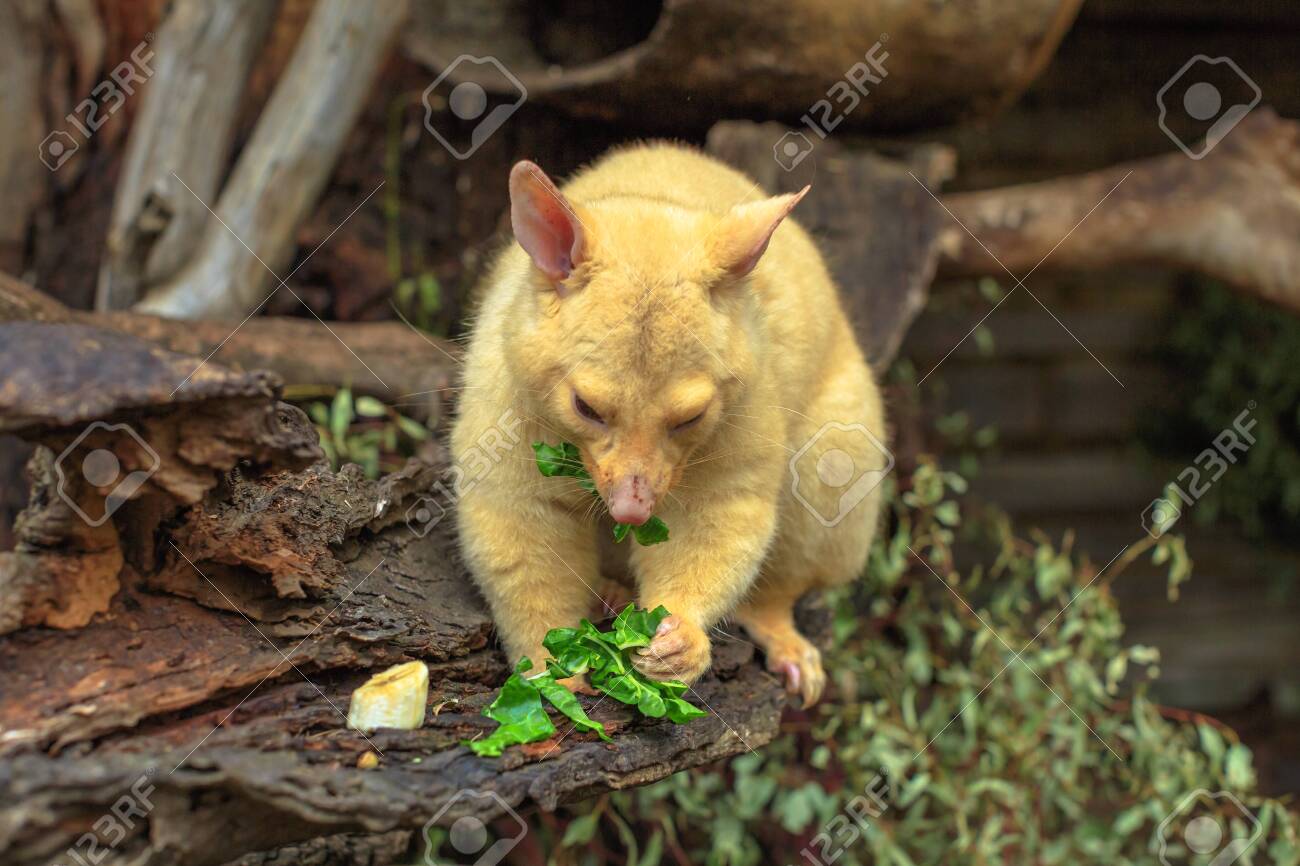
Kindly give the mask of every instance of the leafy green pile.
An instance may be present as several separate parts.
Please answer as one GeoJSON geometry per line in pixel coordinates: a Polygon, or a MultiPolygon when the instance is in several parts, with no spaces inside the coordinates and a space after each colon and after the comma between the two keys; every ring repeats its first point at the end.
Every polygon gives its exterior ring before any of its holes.
{"type": "MultiPolygon", "coordinates": [[[[557,448],[542,442],[533,442],[532,447],[536,455],[537,467],[544,477],[574,477],[581,488],[598,497],[594,483],[583,465],[577,448],[572,443],[564,442],[557,448]]],[[[669,537],[668,527],[660,518],[652,516],[645,524],[638,526],[616,522],[613,531],[615,542],[622,542],[630,532],[639,544],[647,546],[667,541],[669,537]]]]}
{"type": "Polygon", "coordinates": [[[464,741],[478,756],[499,756],[507,746],[544,740],[557,732],[545,709],[543,698],[581,729],[596,732],[603,740],[610,741],[602,724],[589,718],[576,698],[559,680],[585,674],[592,687],[616,700],[637,707],[644,715],[683,724],[706,713],[681,698],[688,686],[678,681],[654,681],[635,669],[630,658],[630,650],[649,645],[660,623],[670,614],[662,605],[649,612],[630,604],[614,618],[612,630],[604,633],[584,618],[578,628],[551,629],[542,643],[551,655],[544,672],[529,677],[524,675],[534,667],[529,658],[521,658],[498,695],[482,714],[499,722],[499,727],[485,739],[464,741]]]}

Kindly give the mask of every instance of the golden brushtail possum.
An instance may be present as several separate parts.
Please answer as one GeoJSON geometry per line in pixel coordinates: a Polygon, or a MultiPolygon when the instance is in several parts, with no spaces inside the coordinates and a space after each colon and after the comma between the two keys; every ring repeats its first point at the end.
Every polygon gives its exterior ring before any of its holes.
{"type": "Polygon", "coordinates": [[[767,198],[743,175],[688,147],[655,142],[613,151],[558,188],[534,163],[519,162],[509,176],[514,241],[491,267],[465,362],[463,399],[451,442],[459,460],[511,409],[521,421],[518,447],[462,494],[458,527],[469,567],[489,602],[508,655],[544,659],[543,635],[594,613],[611,549],[623,555],[640,606],[665,605],[672,615],[636,662],[648,676],[693,681],[710,667],[710,629],[726,617],[740,624],[765,652],[768,664],[807,705],[817,700],[826,681],[818,650],[796,630],[792,608],[807,590],[845,583],[862,573],[877,522],[880,492],[860,480],[888,470],[880,394],[854,336],[824,262],[809,236],[788,215],[807,191],[767,198]],[[528,442],[574,442],[606,508],[570,479],[540,477],[528,442]],[[611,520],[639,525],[654,514],[669,526],[670,540],[651,546],[609,544],[611,520]]]}

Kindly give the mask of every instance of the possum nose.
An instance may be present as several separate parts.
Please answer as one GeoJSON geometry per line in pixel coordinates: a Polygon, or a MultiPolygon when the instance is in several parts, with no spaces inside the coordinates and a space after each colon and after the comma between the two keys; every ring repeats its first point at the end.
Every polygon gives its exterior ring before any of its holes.
{"type": "Polygon", "coordinates": [[[654,494],[647,479],[639,475],[631,475],[623,478],[615,484],[608,496],[608,509],[615,522],[641,526],[650,518],[655,504],[654,494]]]}

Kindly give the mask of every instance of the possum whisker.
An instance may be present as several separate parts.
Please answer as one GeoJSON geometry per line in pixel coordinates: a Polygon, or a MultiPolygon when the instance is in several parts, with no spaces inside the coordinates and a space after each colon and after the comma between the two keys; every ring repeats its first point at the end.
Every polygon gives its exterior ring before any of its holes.
{"type": "Polygon", "coordinates": [[[790,453],[795,453],[795,449],[789,447],[783,443],[780,443],[768,437],[763,436],[752,430],[747,429],[723,420],[722,423],[741,431],[755,436],[782,448],[790,453]]]}

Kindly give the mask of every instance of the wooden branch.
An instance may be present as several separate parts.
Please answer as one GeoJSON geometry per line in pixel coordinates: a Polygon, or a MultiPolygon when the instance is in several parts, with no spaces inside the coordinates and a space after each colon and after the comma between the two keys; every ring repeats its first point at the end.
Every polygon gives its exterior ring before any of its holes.
{"type": "Polygon", "coordinates": [[[227,169],[235,122],[247,77],[279,3],[255,0],[215,3],[204,0],[182,0],[172,7],[153,42],[152,79],[142,95],[141,111],[133,123],[115,196],[95,305],[101,310],[124,310],[139,300],[142,288],[172,277],[190,257],[210,216],[204,203],[216,202],[219,183],[227,169]]]}
{"type": "MultiPolygon", "coordinates": [[[[192,258],[180,272],[151,290],[137,311],[183,319],[241,318],[258,307],[277,282],[267,268],[281,274],[296,247],[295,232],[329,179],[344,143],[372,89],[391,41],[405,17],[408,0],[393,0],[379,14],[369,5],[344,0],[318,0],[288,68],[277,85],[214,208],[219,218],[208,220],[192,258]]],[[[203,126],[191,126],[189,136],[206,136],[203,126]]]]}
{"type": "Polygon", "coordinates": [[[45,31],[50,25],[46,3],[41,0],[15,0],[0,5],[0,127],[4,132],[0,137],[0,193],[5,205],[0,208],[0,270],[16,270],[21,267],[28,229],[33,214],[41,203],[49,182],[49,175],[38,160],[38,148],[47,132],[41,96],[45,91],[45,52],[43,42],[45,31]]]}
{"type": "Polygon", "coordinates": [[[70,610],[90,599],[99,611],[83,626],[43,619],[51,628],[22,627],[0,641],[0,862],[25,866],[88,851],[84,834],[100,832],[101,864],[218,864],[243,854],[337,833],[419,830],[464,788],[496,796],[463,800],[439,819],[444,825],[468,813],[489,820],[507,807],[522,812],[649,781],[767,743],[777,732],[784,693],[739,641],[718,645],[714,671],[695,688],[712,713],[684,727],[641,718],[613,702],[583,701],[616,737],[610,745],[561,725],[562,735],[496,759],[479,759],[458,743],[491,727],[479,714],[508,668],[490,642],[491,620],[456,555],[451,521],[407,526],[407,514],[448,467],[411,461],[402,472],[370,482],[353,466],[334,474],[318,461],[314,433],[302,413],[275,401],[275,381],[210,365],[173,398],[168,392],[175,374],[196,362],[121,335],[76,324],[13,322],[0,325],[0,365],[8,376],[0,395],[0,426],[48,448],[32,465],[38,484],[21,524],[20,550],[0,556],[0,608],[70,610]],[[63,579],[88,529],[71,514],[107,494],[77,474],[94,449],[114,453],[125,471],[148,471],[144,484],[99,527],[99,546],[121,558],[109,599],[63,579]],[[348,729],[343,714],[351,691],[377,669],[415,658],[431,667],[430,713],[421,729],[363,734],[348,729]],[[132,822],[99,822],[125,796],[139,808],[132,822]],[[369,750],[381,755],[378,769],[357,769],[358,757],[369,750]],[[96,421],[131,427],[98,428],[92,438],[76,438],[96,421]],[[142,438],[159,458],[152,470],[135,436],[142,438]]]}
{"type": "Polygon", "coordinates": [[[713,154],[741,169],[771,193],[794,192],[811,183],[812,191],[800,205],[794,217],[815,236],[828,261],[862,345],[874,369],[880,374],[889,367],[910,325],[926,303],[929,288],[950,221],[919,186],[913,176],[936,188],[950,178],[955,167],[951,149],[936,145],[919,146],[898,160],[867,151],[849,151],[828,138],[789,171],[774,158],[774,149],[788,130],[777,124],[723,122],[710,131],[707,148],[713,154]]]}
{"type": "Polygon", "coordinates": [[[952,245],[941,265],[944,275],[1007,275],[995,258],[1019,278],[1041,263],[1051,269],[1095,269],[1130,263],[1152,263],[1205,273],[1296,313],[1300,311],[1300,158],[1300,123],[1280,118],[1264,107],[1249,115],[1201,161],[1175,153],[1074,177],[1012,187],[944,196],[943,201],[970,232],[950,226],[952,245]]]}
{"type": "MultiPolygon", "coordinates": [[[[270,370],[287,385],[347,386],[390,403],[404,404],[403,411],[436,420],[445,406],[456,382],[460,352],[457,344],[418,333],[399,322],[355,323],[332,323],[327,327],[312,319],[254,317],[241,324],[237,321],[185,322],[124,312],[98,314],[72,310],[24,283],[0,273],[0,322],[30,320],[56,323],[76,323],[132,335],[178,354],[207,359],[243,370],[270,370]]],[[[199,366],[197,359],[192,367],[179,373],[170,387],[175,388],[199,366]]]]}
{"type": "Polygon", "coordinates": [[[525,85],[528,97],[572,111],[609,117],[670,118],[673,130],[685,123],[708,124],[720,116],[777,119],[794,124],[865,56],[878,39],[888,51],[887,78],[850,109],[849,97],[839,93],[830,113],[849,127],[879,129],[932,129],[996,112],[1016,99],[1050,60],[1081,5],[1081,0],[1019,0],[1015,2],[914,4],[882,0],[834,3],[817,0],[666,0],[657,11],[598,16],[566,16],[562,8],[542,16],[510,0],[445,0],[419,4],[405,43],[406,52],[438,72],[449,71],[449,84],[470,80],[507,98],[518,96],[517,87],[490,64],[454,61],[460,55],[491,55],[525,85]]]}

